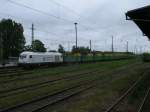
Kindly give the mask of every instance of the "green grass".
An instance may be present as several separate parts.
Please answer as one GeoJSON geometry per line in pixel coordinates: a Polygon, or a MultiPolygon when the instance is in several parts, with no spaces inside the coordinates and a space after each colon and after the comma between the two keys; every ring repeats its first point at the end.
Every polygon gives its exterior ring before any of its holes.
{"type": "Polygon", "coordinates": [[[116,73],[118,74],[107,75],[103,80],[107,81],[104,83],[103,84],[101,80],[97,85],[99,85],[93,89],[90,90],[85,92],[79,96],[75,97],[77,98],[70,99],[70,101],[60,103],[60,104],[53,106],[47,109],[47,110],[62,112],[99,112],[104,111],[108,108],[108,104],[110,104],[110,105],[120,97],[142,74],[141,73],[145,70],[144,65],[140,65],[140,66],[133,67],[127,70],[121,70],[123,71],[116,73]]]}
{"type": "Polygon", "coordinates": [[[135,62],[135,60],[126,60],[122,61],[115,61],[105,62],[89,63],[83,64],[79,64],[64,66],[57,67],[53,68],[39,69],[32,70],[29,72],[33,72],[28,74],[22,75],[21,74],[18,76],[13,75],[15,76],[1,77],[0,76],[0,81],[6,80],[19,78],[23,78],[31,76],[36,76],[36,77],[38,76],[49,75],[62,74],[69,71],[74,71],[78,70],[79,71],[85,69],[92,69],[98,67],[102,69],[105,68],[110,68],[114,66],[114,65],[117,66],[123,65],[129,63],[135,62]]]}
{"type": "Polygon", "coordinates": [[[150,86],[150,80],[149,82],[150,78],[150,75],[149,74],[150,72],[145,73],[145,76],[136,87],[132,93],[130,94],[129,95],[127,99],[125,100],[125,104],[129,106],[133,106],[132,107],[136,112],[137,110],[141,104],[141,102],[142,102],[145,95],[147,91],[150,86]]]}
{"type": "MultiPolygon", "coordinates": [[[[51,68],[35,70],[33,70],[33,74],[31,74],[26,76],[20,76],[22,75],[15,77],[16,76],[12,77],[9,77],[9,80],[14,79],[18,79],[17,81],[4,84],[0,85],[0,89],[1,91],[4,90],[12,88],[14,88],[15,85],[15,88],[20,87],[27,85],[35,84],[41,82],[54,79],[66,76],[70,76],[68,75],[73,74],[80,73],[81,71],[84,72],[82,71],[87,71],[95,69],[104,70],[110,70],[116,68],[120,66],[122,66],[126,65],[130,63],[134,63],[136,61],[134,60],[126,60],[124,61],[117,61],[107,62],[93,63],[83,64],[70,66],[51,68]],[[32,77],[32,79],[30,79],[24,80],[24,78],[26,77],[32,77]],[[22,78],[23,80],[21,80],[22,78]]],[[[0,80],[6,80],[4,81],[8,80],[5,78],[0,80]]]]}
{"type": "MultiPolygon", "coordinates": [[[[91,80],[92,78],[96,78],[100,76],[101,76],[101,81],[99,82],[107,81],[111,81],[114,76],[108,75],[105,74],[116,72],[115,69],[123,67],[131,64],[136,63],[136,60],[125,60],[123,61],[115,61],[107,62],[91,63],[75,65],[67,66],[63,67],[49,68],[44,69],[32,70],[33,74],[27,75],[28,77],[33,76],[47,76],[51,79],[52,78],[57,78],[61,76],[65,76],[68,73],[75,73],[73,74],[88,70],[92,70],[97,68],[101,71],[102,70],[106,71],[102,74],[100,74],[88,75],[88,77],[84,77],[80,79],[67,81],[65,80],[64,80],[57,82],[56,83],[41,87],[41,88],[34,91],[28,91],[21,94],[17,94],[9,97],[7,97],[0,99],[0,108],[8,107],[14,105],[15,105],[21,102],[28,101],[33,100],[31,99],[37,98],[46,94],[51,93],[51,94],[55,92],[79,83],[79,82],[83,82],[87,80],[91,80]],[[73,69],[75,71],[71,72],[69,71],[73,69]]],[[[9,89],[11,88],[20,87],[24,85],[36,83],[38,83],[45,79],[40,80],[37,78],[38,79],[26,80],[25,82],[19,81],[4,85],[1,85],[0,88],[2,90],[6,89],[5,88],[9,89]]],[[[116,75],[115,76],[117,78],[116,75]]],[[[105,85],[104,83],[103,85],[105,85]]],[[[20,76],[21,78],[21,75],[20,76]]]]}

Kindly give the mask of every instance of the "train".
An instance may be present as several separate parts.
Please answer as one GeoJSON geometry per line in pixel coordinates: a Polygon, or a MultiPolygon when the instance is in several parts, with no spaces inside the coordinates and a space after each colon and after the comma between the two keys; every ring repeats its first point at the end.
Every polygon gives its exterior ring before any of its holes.
{"type": "Polygon", "coordinates": [[[46,53],[38,52],[32,52],[24,51],[26,52],[22,52],[19,57],[19,60],[18,65],[21,66],[25,67],[34,66],[49,65],[59,64],[63,63],[63,55],[61,53],[55,52],[44,52],[46,53]]]}
{"type": "Polygon", "coordinates": [[[85,55],[76,56],[72,55],[63,55],[62,53],[54,52],[47,52],[43,53],[39,52],[31,52],[25,51],[20,54],[19,59],[18,65],[20,66],[27,67],[39,66],[46,65],[51,66],[69,63],[73,64],[74,63],[80,63],[93,62],[104,61],[121,60],[126,59],[130,59],[136,57],[133,55],[111,55],[113,56],[101,55],[103,56],[95,55],[91,56],[85,55]]]}

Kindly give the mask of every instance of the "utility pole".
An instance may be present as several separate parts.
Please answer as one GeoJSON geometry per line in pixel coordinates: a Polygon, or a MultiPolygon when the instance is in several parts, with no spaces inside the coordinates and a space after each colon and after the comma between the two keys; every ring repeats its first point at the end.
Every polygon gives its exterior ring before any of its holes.
{"type": "Polygon", "coordinates": [[[137,46],[135,44],[134,51],[136,55],[137,53],[137,46]]]}
{"type": "Polygon", "coordinates": [[[70,41],[68,41],[68,53],[70,50],[70,41]]]}
{"type": "Polygon", "coordinates": [[[113,41],[114,37],[112,35],[112,54],[114,51],[114,41],[113,43],[114,39],[113,41]]]}
{"type": "Polygon", "coordinates": [[[92,50],[92,44],[91,39],[89,43],[90,43],[90,53],[92,50]]]}
{"type": "Polygon", "coordinates": [[[1,32],[0,34],[0,60],[2,64],[3,62],[3,37],[1,32]]]}
{"type": "Polygon", "coordinates": [[[142,51],[143,47],[141,45],[140,48],[140,54],[142,54],[143,50],[142,51]]]}
{"type": "Polygon", "coordinates": [[[77,24],[79,23],[75,23],[74,22],[75,26],[76,38],[76,49],[78,47],[78,43],[77,32],[77,24]]]}
{"type": "Polygon", "coordinates": [[[34,30],[34,25],[33,23],[31,28],[32,32],[32,40],[31,45],[33,45],[34,37],[34,32],[35,28],[34,30]]]}
{"type": "Polygon", "coordinates": [[[127,54],[129,52],[128,49],[128,42],[127,40],[126,50],[127,54]]]}

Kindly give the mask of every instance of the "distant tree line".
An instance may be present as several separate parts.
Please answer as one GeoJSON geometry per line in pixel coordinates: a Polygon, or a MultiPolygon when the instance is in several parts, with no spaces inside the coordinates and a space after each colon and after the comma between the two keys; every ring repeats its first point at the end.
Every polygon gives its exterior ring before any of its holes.
{"type": "Polygon", "coordinates": [[[82,55],[86,55],[90,53],[92,51],[88,48],[90,47],[85,47],[83,46],[75,48],[77,47],[75,46],[72,47],[72,52],[73,54],[78,53],[80,53],[82,55]]]}
{"type": "MultiPolygon", "coordinates": [[[[76,48],[76,46],[73,46],[71,52],[73,54],[77,54],[86,55],[90,53],[92,51],[88,48],[90,47],[86,47],[82,46],[76,48]]],[[[63,54],[66,53],[64,47],[60,44],[58,48],[58,52],[63,53],[63,54]]]]}

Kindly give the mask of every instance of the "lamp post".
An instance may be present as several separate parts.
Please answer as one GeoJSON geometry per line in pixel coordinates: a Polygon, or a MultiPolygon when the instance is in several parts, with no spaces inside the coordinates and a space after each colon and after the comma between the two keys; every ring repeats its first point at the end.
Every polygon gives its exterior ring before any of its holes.
{"type": "Polygon", "coordinates": [[[79,23],[75,23],[74,22],[75,26],[76,38],[76,49],[78,45],[78,44],[77,31],[77,24],[79,23]]]}

